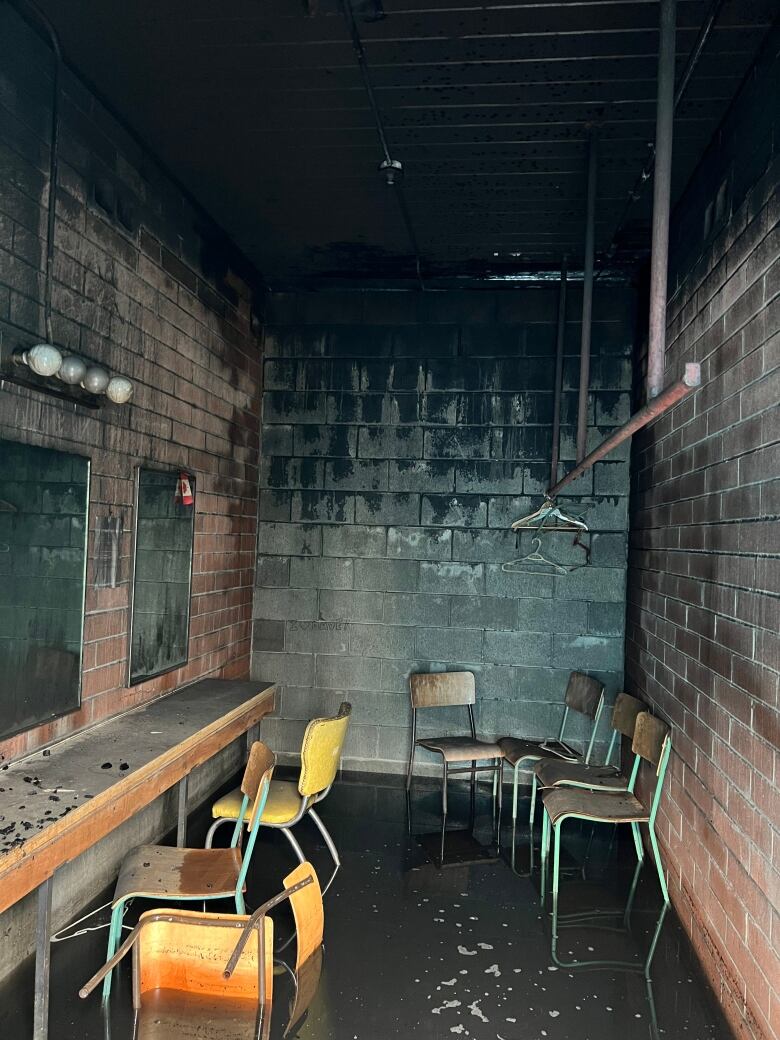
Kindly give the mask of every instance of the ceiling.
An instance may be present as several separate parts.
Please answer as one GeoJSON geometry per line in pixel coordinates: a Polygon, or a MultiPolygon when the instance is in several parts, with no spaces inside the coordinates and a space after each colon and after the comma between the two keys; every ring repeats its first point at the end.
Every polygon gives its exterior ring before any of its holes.
{"type": "MultiPolygon", "coordinates": [[[[620,219],[654,137],[658,0],[538,0],[531,2],[456,0],[384,0],[384,19],[370,22],[359,15],[377,0],[352,0],[391,154],[404,163],[403,189],[425,277],[512,273],[558,267],[563,253],[581,264],[584,223],[587,137],[594,126],[600,138],[596,230],[597,253],[603,258],[614,242],[612,263],[635,263],[648,249],[649,190],[645,190],[619,229],[620,219]]],[[[336,0],[38,0],[59,32],[66,58],[143,139],[247,254],[271,286],[353,279],[401,280],[415,278],[413,251],[395,194],[376,169],[383,154],[346,21],[336,0]]],[[[776,10],[776,0],[726,0],[675,119],[674,196],[678,197],[762,44],[776,10]]],[[[709,8],[711,0],[677,0],[678,76],[709,8]]]]}

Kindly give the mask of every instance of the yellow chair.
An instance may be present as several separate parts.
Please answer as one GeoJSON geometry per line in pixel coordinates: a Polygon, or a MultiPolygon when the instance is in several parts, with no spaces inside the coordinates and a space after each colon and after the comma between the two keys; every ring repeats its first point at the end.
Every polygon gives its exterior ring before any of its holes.
{"type": "MultiPolygon", "coordinates": [[[[335,868],[322,892],[327,892],[341,865],[338,852],[328,831],[314,808],[328,793],[335,779],[351,713],[351,705],[344,701],[334,717],[312,719],[306,727],[301,748],[301,771],[297,782],[272,780],[259,825],[281,829],[290,843],[300,863],[305,862],[305,856],[291,829],[305,816],[310,816],[320,832],[334,860],[335,868]]],[[[237,823],[241,805],[241,792],[237,788],[216,801],[212,807],[213,823],[206,836],[206,848],[211,848],[215,832],[224,823],[237,823]]]]}

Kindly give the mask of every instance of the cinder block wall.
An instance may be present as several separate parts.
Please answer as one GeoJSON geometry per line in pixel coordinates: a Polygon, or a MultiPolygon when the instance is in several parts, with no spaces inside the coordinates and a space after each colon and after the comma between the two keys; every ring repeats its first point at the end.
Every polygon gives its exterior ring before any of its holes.
{"type": "Polygon", "coordinates": [[[768,1040],[780,1034],[780,714],[778,707],[780,660],[780,347],[780,215],[777,107],[767,102],[778,94],[777,31],[675,212],[666,376],[670,379],[689,360],[702,363],[703,387],[636,439],[627,644],[627,684],[650,701],[674,724],[674,750],[669,787],[659,819],[661,841],[677,908],[738,1036],[768,1040]]]}
{"type": "MultiPolygon", "coordinates": [[[[18,756],[60,736],[204,675],[247,676],[249,667],[256,510],[260,362],[258,337],[251,330],[252,290],[237,274],[218,279],[202,260],[210,254],[224,273],[234,261],[226,252],[215,258],[212,245],[219,233],[77,79],[67,73],[63,77],[53,303],[54,341],[130,377],[136,385],[131,404],[94,411],[4,383],[0,384],[0,437],[87,455],[91,458],[90,527],[108,513],[123,517],[120,576],[117,588],[94,588],[94,538],[89,543],[81,710],[0,743],[0,759],[18,756]],[[130,689],[126,685],[135,467],[141,463],[194,470],[197,480],[192,616],[188,665],[130,689]]],[[[0,5],[0,335],[12,349],[40,339],[47,202],[52,59],[48,48],[7,3],[0,5]]]]}
{"type": "MultiPolygon", "coordinates": [[[[601,464],[559,501],[563,509],[582,514],[593,530],[591,566],[565,576],[507,574],[501,565],[519,556],[510,522],[540,505],[549,477],[557,286],[504,292],[398,293],[368,292],[277,295],[270,297],[264,349],[263,440],[252,675],[281,683],[280,716],[264,724],[276,751],[297,751],[306,718],[334,710],[344,697],[355,706],[345,763],[352,768],[387,771],[404,770],[409,746],[409,672],[467,667],[477,673],[479,729],[488,736],[509,732],[541,738],[557,728],[567,674],[575,667],[602,676],[611,695],[622,684],[628,475],[627,452],[601,464]]],[[[593,445],[628,415],[634,303],[631,289],[612,285],[597,288],[589,438],[593,445]]],[[[569,293],[561,470],[573,460],[581,294],[575,284],[569,293]]],[[[546,541],[545,549],[564,560],[580,558],[569,534],[546,541]]]]}

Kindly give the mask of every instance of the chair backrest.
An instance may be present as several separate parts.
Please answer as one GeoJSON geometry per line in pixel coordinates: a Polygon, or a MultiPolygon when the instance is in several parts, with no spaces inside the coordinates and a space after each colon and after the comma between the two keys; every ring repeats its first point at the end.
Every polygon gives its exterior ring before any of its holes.
{"type": "Polygon", "coordinates": [[[659,769],[665,745],[670,732],[670,727],[660,719],[652,715],[646,710],[637,715],[632,745],[632,749],[635,754],[650,762],[659,769]]]}
{"type": "Polygon", "coordinates": [[[412,709],[475,705],[476,698],[474,673],[466,671],[454,671],[435,673],[417,673],[410,675],[410,688],[412,709]]]}
{"type": "MultiPolygon", "coordinates": [[[[193,911],[155,911],[144,912],[139,921],[140,931],[134,950],[133,995],[135,1007],[143,1007],[145,996],[161,991],[220,999],[233,1003],[253,1002],[259,1006],[260,996],[260,944],[257,930],[253,929],[242,955],[230,977],[225,979],[224,969],[249,918],[242,915],[226,915],[193,911]]],[[[264,921],[265,1003],[269,1003],[273,982],[273,921],[267,916],[264,921]]]]}
{"type": "Polygon", "coordinates": [[[301,750],[301,769],[298,784],[299,793],[304,797],[312,797],[328,789],[335,779],[351,715],[351,704],[343,701],[337,714],[329,718],[317,718],[309,721],[304,734],[301,750]]]}
{"type": "Polygon", "coordinates": [[[612,728],[617,732],[633,740],[637,716],[647,708],[642,701],[625,692],[619,692],[616,697],[612,715],[612,728]]]}
{"type": "Polygon", "coordinates": [[[284,888],[288,890],[307,878],[311,878],[312,882],[291,895],[290,900],[295,921],[297,939],[296,972],[322,946],[324,926],[324,914],[322,894],[317,875],[311,863],[305,862],[284,878],[284,888]]]}
{"type": "Polygon", "coordinates": [[[589,717],[595,719],[604,690],[604,685],[597,679],[580,672],[574,671],[570,674],[565,694],[565,703],[566,707],[589,717]]]}
{"type": "Polygon", "coordinates": [[[252,806],[248,823],[250,832],[254,830],[264,809],[275,764],[275,756],[263,742],[257,741],[252,744],[241,784],[241,790],[245,800],[240,814],[242,822],[249,805],[252,806]]]}

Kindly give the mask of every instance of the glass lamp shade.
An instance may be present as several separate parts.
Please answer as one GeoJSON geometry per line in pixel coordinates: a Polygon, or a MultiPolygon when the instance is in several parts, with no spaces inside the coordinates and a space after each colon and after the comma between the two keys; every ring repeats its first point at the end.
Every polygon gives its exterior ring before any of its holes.
{"type": "Polygon", "coordinates": [[[98,395],[104,393],[110,381],[109,373],[101,367],[96,365],[90,365],[87,369],[81,383],[82,388],[91,394],[98,395]]]}
{"type": "Polygon", "coordinates": [[[129,400],[133,392],[133,385],[131,381],[123,376],[114,376],[110,379],[105,392],[107,397],[115,404],[124,404],[129,400]]]}
{"type": "Polygon", "coordinates": [[[55,375],[59,370],[63,361],[61,352],[55,347],[49,344],[40,343],[25,352],[24,359],[31,370],[41,377],[47,377],[55,375]]]}
{"type": "Polygon", "coordinates": [[[69,355],[64,358],[58,373],[59,378],[68,385],[77,385],[81,383],[85,376],[87,370],[87,366],[83,359],[74,355],[69,355]]]}

